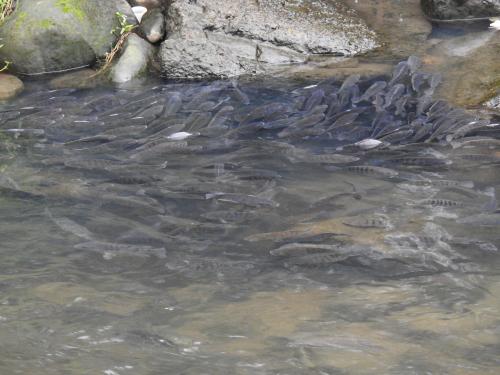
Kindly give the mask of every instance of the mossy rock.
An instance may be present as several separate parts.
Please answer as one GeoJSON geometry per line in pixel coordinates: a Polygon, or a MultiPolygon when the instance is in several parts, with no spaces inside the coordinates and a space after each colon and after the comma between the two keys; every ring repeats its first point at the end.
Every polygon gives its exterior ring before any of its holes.
{"type": "Polygon", "coordinates": [[[0,60],[4,59],[13,63],[12,70],[22,74],[37,74],[62,71],[93,64],[97,58],[103,57],[112,47],[117,37],[110,32],[119,25],[115,13],[119,11],[127,15],[131,21],[135,19],[128,3],[124,0],[39,0],[35,2],[31,0],[18,0],[16,10],[0,27],[0,43],[5,45],[0,51],[0,60]]]}

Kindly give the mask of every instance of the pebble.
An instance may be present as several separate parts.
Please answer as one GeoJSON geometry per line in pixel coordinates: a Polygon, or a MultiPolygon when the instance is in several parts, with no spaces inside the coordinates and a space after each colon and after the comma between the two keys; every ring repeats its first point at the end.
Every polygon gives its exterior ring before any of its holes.
{"type": "Polygon", "coordinates": [[[12,75],[8,74],[0,74],[0,100],[7,100],[12,98],[16,96],[23,91],[24,85],[22,81],[16,77],[12,75]]]}

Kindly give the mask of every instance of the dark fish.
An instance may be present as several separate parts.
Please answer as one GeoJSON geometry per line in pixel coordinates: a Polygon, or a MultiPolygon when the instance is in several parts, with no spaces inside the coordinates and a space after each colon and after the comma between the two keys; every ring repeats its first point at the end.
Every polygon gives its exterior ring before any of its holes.
{"type": "Polygon", "coordinates": [[[343,92],[348,91],[355,85],[359,82],[360,78],[360,76],[359,74],[355,74],[346,78],[341,86],[338,91],[339,93],[343,92]]]}
{"type": "Polygon", "coordinates": [[[388,162],[394,164],[408,166],[429,167],[433,167],[444,166],[452,164],[451,160],[445,159],[441,159],[433,157],[404,157],[398,158],[387,159],[388,162]]]}
{"type": "Polygon", "coordinates": [[[443,207],[456,208],[460,207],[464,207],[464,203],[462,202],[452,200],[444,199],[426,199],[415,202],[414,205],[421,206],[443,207]]]}
{"type": "Polygon", "coordinates": [[[390,81],[389,81],[388,85],[391,86],[404,80],[409,76],[411,70],[409,65],[407,61],[403,61],[399,63],[398,63],[394,69],[393,70],[392,76],[390,81]]]}
{"type": "Polygon", "coordinates": [[[45,210],[46,215],[59,227],[64,231],[74,234],[75,236],[83,238],[87,240],[94,240],[94,235],[86,228],[70,219],[63,217],[54,217],[51,212],[47,207],[45,210]]]}
{"type": "Polygon", "coordinates": [[[207,125],[208,128],[215,127],[219,127],[224,126],[227,121],[230,117],[231,113],[234,111],[234,107],[228,105],[223,107],[215,114],[207,125]]]}
{"type": "Polygon", "coordinates": [[[391,106],[394,105],[397,100],[405,93],[406,89],[405,85],[401,84],[397,84],[391,87],[391,88],[386,94],[384,98],[384,104],[383,108],[386,109],[391,106]]]}
{"type": "Polygon", "coordinates": [[[166,116],[170,116],[178,112],[182,106],[182,97],[180,93],[174,92],[175,93],[170,93],[170,94],[167,99],[164,106],[164,111],[163,115],[166,116]]]}
{"type": "Polygon", "coordinates": [[[212,120],[212,116],[211,113],[205,112],[194,112],[186,119],[185,124],[185,129],[190,132],[197,131],[207,126],[210,121],[212,120]]]}
{"type": "Polygon", "coordinates": [[[302,110],[306,112],[310,112],[313,108],[322,104],[325,98],[325,93],[323,89],[319,88],[315,90],[314,90],[304,103],[302,110]]]}
{"type": "MultiPolygon", "coordinates": [[[[364,175],[368,175],[380,177],[392,178],[398,176],[399,173],[397,171],[387,168],[380,167],[367,165],[357,165],[353,166],[347,166],[342,169],[346,171],[364,175]]],[[[336,169],[331,169],[334,170],[336,169]]]]}
{"type": "Polygon", "coordinates": [[[339,249],[339,245],[318,244],[312,243],[308,243],[296,242],[286,244],[274,249],[270,250],[270,254],[274,256],[282,257],[299,256],[310,254],[330,252],[334,251],[339,249]]]}
{"type": "Polygon", "coordinates": [[[104,159],[73,159],[71,160],[66,160],[64,163],[65,166],[70,168],[90,170],[104,170],[106,171],[122,167],[125,165],[120,161],[116,160],[104,159]]]}
{"type": "Polygon", "coordinates": [[[389,220],[385,215],[372,215],[370,216],[360,216],[349,218],[342,219],[342,223],[348,226],[356,227],[361,228],[374,228],[389,229],[393,227],[389,220]]]}
{"type": "Polygon", "coordinates": [[[235,80],[231,80],[231,83],[235,92],[236,93],[238,98],[244,105],[248,105],[250,104],[250,100],[247,94],[246,94],[240,89],[237,81],[235,80]]]}
{"type": "Polygon", "coordinates": [[[145,245],[138,245],[122,244],[93,241],[82,243],[73,246],[79,250],[84,250],[102,253],[104,258],[108,260],[121,255],[144,257],[154,256],[160,258],[166,258],[166,252],[165,248],[156,248],[145,245]]]}
{"type": "Polygon", "coordinates": [[[384,81],[378,81],[374,83],[370,86],[370,87],[366,89],[364,93],[360,97],[353,100],[353,103],[357,103],[365,101],[369,101],[376,95],[380,93],[387,87],[387,83],[384,81]]]}
{"type": "Polygon", "coordinates": [[[416,73],[418,69],[422,66],[422,62],[421,59],[416,56],[412,55],[410,56],[409,56],[407,60],[407,64],[409,68],[411,74],[412,74],[416,73]]]}
{"type": "Polygon", "coordinates": [[[360,115],[361,114],[359,110],[350,110],[341,114],[335,118],[334,117],[335,122],[329,127],[328,126],[327,131],[330,131],[337,128],[349,125],[351,125],[360,115]]]}

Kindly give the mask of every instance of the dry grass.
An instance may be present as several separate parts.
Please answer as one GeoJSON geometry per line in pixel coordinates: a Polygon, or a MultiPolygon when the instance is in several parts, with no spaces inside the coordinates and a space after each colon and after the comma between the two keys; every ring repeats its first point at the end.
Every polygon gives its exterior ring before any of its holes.
{"type": "Polygon", "coordinates": [[[92,77],[98,76],[105,72],[110,68],[115,57],[121,50],[124,44],[128,37],[137,26],[128,23],[127,18],[125,15],[119,12],[116,12],[116,16],[119,20],[120,26],[115,28],[110,32],[113,34],[118,35],[118,39],[112,50],[110,52],[106,53],[104,61],[102,65],[96,73],[92,77]]]}
{"type": "Polygon", "coordinates": [[[14,0],[0,0],[0,24],[12,13],[15,7],[15,5],[14,0]]]}
{"type": "Polygon", "coordinates": [[[126,40],[131,33],[132,32],[128,32],[126,33],[121,35],[113,48],[110,52],[106,53],[104,61],[102,65],[92,77],[94,77],[100,75],[105,72],[110,68],[115,57],[121,50],[126,40]]]}

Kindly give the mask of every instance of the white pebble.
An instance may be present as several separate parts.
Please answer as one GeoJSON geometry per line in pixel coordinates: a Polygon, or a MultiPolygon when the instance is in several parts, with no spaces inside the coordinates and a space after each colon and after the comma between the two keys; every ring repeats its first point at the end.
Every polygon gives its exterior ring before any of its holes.
{"type": "Polygon", "coordinates": [[[146,8],[142,6],[136,6],[131,8],[139,23],[140,21],[141,23],[142,18],[147,11],[147,8],[146,8]]]}

